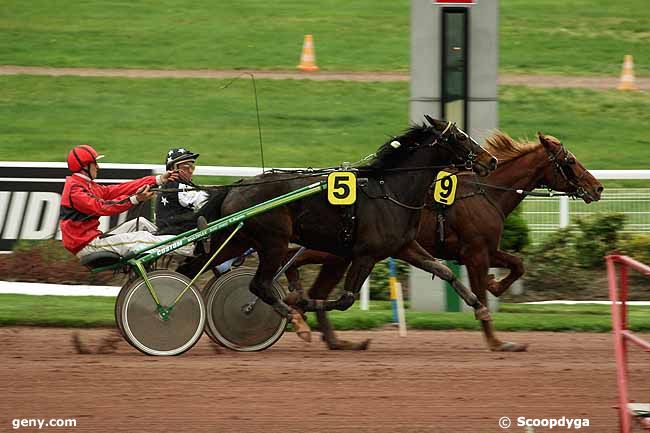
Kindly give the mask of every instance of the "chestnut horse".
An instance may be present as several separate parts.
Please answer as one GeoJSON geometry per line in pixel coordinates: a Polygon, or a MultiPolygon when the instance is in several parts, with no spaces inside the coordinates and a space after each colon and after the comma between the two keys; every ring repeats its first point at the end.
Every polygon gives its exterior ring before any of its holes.
{"type": "MultiPolygon", "coordinates": [[[[350,265],[343,295],[329,306],[344,311],[354,303],[355,296],[376,263],[389,256],[398,257],[417,267],[437,275],[450,282],[464,300],[476,310],[477,318],[488,319],[487,310],[469,290],[443,265],[430,256],[416,241],[422,205],[428,189],[440,168],[447,164],[459,164],[472,169],[481,175],[486,175],[496,167],[497,160],[451,122],[442,122],[426,116],[431,126],[412,126],[402,135],[389,140],[379,148],[371,162],[358,168],[358,176],[367,179],[360,186],[354,207],[357,221],[353,237],[343,236],[341,228],[349,222],[341,208],[330,204],[323,193],[292,202],[247,219],[228,254],[222,253],[225,258],[233,257],[232,251],[239,246],[252,247],[258,252],[259,265],[249,289],[279,314],[291,320],[299,336],[306,340],[310,339],[309,329],[302,316],[302,311],[313,311],[314,305],[305,301],[297,310],[276,297],[272,288],[272,282],[287,253],[289,242],[294,242],[310,248],[346,257],[350,265]]],[[[323,178],[309,173],[276,173],[258,176],[229,187],[211,198],[198,212],[212,221],[319,181],[323,178]]]]}
{"type": "MultiPolygon", "coordinates": [[[[581,198],[587,203],[600,200],[603,187],[574,156],[556,138],[538,133],[538,142],[525,143],[516,141],[500,131],[488,138],[484,148],[498,158],[500,166],[481,182],[470,174],[459,176],[458,188],[455,203],[447,210],[442,242],[438,225],[438,211],[433,207],[427,208],[422,214],[417,242],[435,257],[454,260],[466,266],[472,290],[483,304],[487,306],[487,290],[499,297],[525,272],[521,258],[499,249],[505,219],[525,197],[526,193],[536,188],[545,187],[581,198]],[[509,274],[498,282],[488,272],[490,267],[501,267],[510,269],[509,274]]],[[[309,292],[309,297],[315,299],[325,299],[345,272],[350,260],[317,251],[309,250],[303,253],[286,272],[291,286],[299,295],[301,291],[297,269],[304,264],[323,264],[320,272],[309,292]]],[[[323,338],[330,349],[365,349],[369,342],[353,343],[337,339],[325,311],[319,311],[317,317],[323,338]]],[[[495,335],[493,324],[490,320],[481,322],[488,346],[493,351],[526,351],[527,345],[501,341],[495,335]]],[[[427,203],[433,203],[431,194],[427,203]]]]}

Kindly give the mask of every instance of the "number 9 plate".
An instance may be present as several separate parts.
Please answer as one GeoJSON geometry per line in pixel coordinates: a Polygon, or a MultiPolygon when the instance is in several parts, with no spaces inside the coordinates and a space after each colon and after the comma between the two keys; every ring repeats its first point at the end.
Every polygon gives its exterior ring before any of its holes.
{"type": "Polygon", "coordinates": [[[434,191],[434,201],[446,205],[452,205],[455,199],[457,183],[457,175],[441,170],[437,175],[434,191]]]}

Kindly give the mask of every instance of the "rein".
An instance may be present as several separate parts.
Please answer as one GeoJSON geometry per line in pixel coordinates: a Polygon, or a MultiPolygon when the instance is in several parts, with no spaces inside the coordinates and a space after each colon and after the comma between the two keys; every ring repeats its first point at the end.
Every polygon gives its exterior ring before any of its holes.
{"type": "MultiPolygon", "coordinates": [[[[297,176],[279,179],[263,180],[255,182],[225,185],[198,185],[191,181],[186,182],[193,188],[180,189],[176,188],[159,188],[150,190],[159,193],[198,190],[217,190],[268,184],[325,175],[341,169],[345,170],[349,167],[357,172],[387,174],[404,172],[425,171],[431,171],[445,169],[471,169],[478,155],[470,150],[465,156],[463,164],[449,164],[414,167],[377,168],[355,167],[376,156],[375,152],[350,165],[345,162],[345,166],[316,169],[311,168],[294,170],[272,169],[262,174],[297,174],[297,176]]],[[[444,148],[449,152],[455,155],[456,149],[448,144],[451,135],[447,133],[456,125],[452,122],[448,122],[442,133],[435,132],[435,137],[430,144],[415,143],[417,148],[439,146],[444,148]]],[[[383,192],[383,196],[371,196],[362,187],[361,189],[369,199],[383,199],[410,210],[420,210],[426,207],[426,201],[419,205],[410,205],[402,202],[391,196],[386,189],[385,183],[382,178],[379,182],[383,192]]],[[[443,180],[445,177],[435,180],[432,184],[443,180]]]]}
{"type": "Polygon", "coordinates": [[[486,195],[487,191],[483,187],[495,190],[513,192],[524,196],[541,197],[556,197],[567,196],[575,199],[582,198],[586,195],[586,191],[578,184],[587,173],[586,169],[579,177],[573,176],[576,179],[572,179],[565,171],[571,165],[575,163],[575,157],[562,145],[554,155],[547,150],[548,160],[554,164],[554,177],[559,173],[565,181],[575,188],[575,192],[570,193],[555,191],[547,186],[547,192],[542,192],[528,191],[521,189],[517,189],[488,184],[476,181],[468,181],[468,183],[482,187],[476,192],[457,198],[456,200],[471,197],[478,194],[486,195]]]}
{"type": "MultiPolygon", "coordinates": [[[[541,197],[552,197],[567,196],[575,198],[579,196],[574,193],[567,193],[563,192],[555,191],[549,188],[547,192],[541,192],[527,191],[522,189],[518,189],[507,187],[503,187],[495,185],[488,184],[475,181],[468,181],[467,183],[496,190],[514,192],[518,194],[526,196],[541,197]]],[[[469,195],[464,196],[457,198],[457,200],[479,194],[484,194],[487,192],[482,188],[476,192],[469,195]]]]}
{"type": "MultiPolygon", "coordinates": [[[[424,209],[427,205],[426,199],[421,205],[409,205],[398,200],[390,196],[388,191],[386,189],[384,180],[380,180],[380,185],[384,194],[381,196],[372,196],[366,191],[362,188],[361,191],[370,199],[380,199],[387,200],[401,207],[412,210],[420,210],[424,209]]],[[[430,186],[432,186],[441,181],[455,174],[456,173],[451,173],[448,175],[440,178],[433,181],[430,186]]],[[[452,166],[445,166],[444,168],[449,168],[452,166]]]]}
{"type": "MultiPolygon", "coordinates": [[[[277,169],[270,170],[263,174],[288,174],[295,173],[299,175],[280,179],[266,180],[255,182],[237,184],[221,185],[200,185],[190,181],[184,182],[192,188],[151,188],[150,191],[158,193],[201,190],[209,191],[214,190],[226,189],[268,184],[300,179],[323,176],[341,169],[341,167],[336,168],[310,169],[289,170],[277,169]]],[[[366,173],[385,173],[400,172],[419,171],[440,170],[446,168],[465,168],[465,164],[456,164],[450,165],[425,166],[406,168],[375,169],[352,169],[355,171],[366,173]]]]}
{"type": "Polygon", "coordinates": [[[455,202],[465,199],[480,195],[484,197],[488,202],[499,214],[504,221],[506,217],[501,209],[488,193],[487,189],[492,189],[501,191],[512,192],[525,196],[540,197],[552,197],[569,196],[575,198],[577,197],[573,194],[559,192],[548,189],[548,192],[537,192],[498,186],[475,181],[467,181],[468,184],[476,185],[480,187],[477,191],[460,196],[456,198],[455,202]]]}

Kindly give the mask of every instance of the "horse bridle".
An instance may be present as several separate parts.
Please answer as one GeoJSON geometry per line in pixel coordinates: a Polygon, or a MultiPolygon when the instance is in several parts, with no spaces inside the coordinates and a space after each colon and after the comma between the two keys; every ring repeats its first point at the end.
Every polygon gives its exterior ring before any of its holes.
{"type": "MultiPolygon", "coordinates": [[[[429,143],[423,144],[415,142],[416,146],[412,146],[410,150],[413,151],[425,147],[431,147],[440,146],[455,156],[462,158],[457,151],[457,146],[454,146],[449,143],[451,127],[455,127],[455,123],[449,121],[443,131],[439,133],[434,129],[435,138],[429,143]]],[[[419,205],[410,205],[402,202],[392,197],[386,187],[383,179],[379,182],[383,195],[379,196],[372,196],[365,192],[366,196],[372,199],[381,199],[388,200],[399,206],[412,210],[422,210],[426,205],[426,201],[419,205]]],[[[387,169],[384,171],[404,171],[428,169],[438,170],[450,167],[457,167],[457,165],[452,165],[447,164],[439,166],[422,167],[403,169],[387,169]]],[[[470,150],[464,158],[464,166],[470,171],[478,155],[470,150]]],[[[476,143],[472,138],[465,134],[469,139],[476,143]]],[[[438,181],[437,179],[434,183],[438,181]]]]}
{"type": "MultiPolygon", "coordinates": [[[[555,192],[549,185],[543,185],[548,189],[548,193],[540,193],[507,187],[503,187],[484,183],[476,181],[468,182],[479,187],[479,189],[468,194],[456,197],[456,201],[462,200],[468,198],[478,195],[483,195],[494,208],[505,218],[501,210],[491,198],[486,189],[491,189],[503,191],[510,191],[527,196],[546,197],[553,197],[566,196],[583,198],[590,195],[580,184],[583,178],[588,172],[586,168],[580,176],[576,176],[570,166],[576,163],[575,156],[569,152],[560,142],[560,147],[557,152],[553,153],[545,148],[548,158],[554,165],[553,175],[555,180],[559,174],[568,183],[575,188],[576,191],[572,193],[555,192]],[[570,174],[566,174],[568,170],[570,174]]],[[[510,162],[515,160],[505,161],[510,162]]]]}
{"type": "Polygon", "coordinates": [[[463,159],[465,169],[471,170],[479,155],[471,150],[468,150],[467,154],[463,156],[459,155],[457,151],[457,146],[452,146],[449,142],[452,130],[454,129],[464,135],[466,138],[477,146],[479,144],[463,131],[457,128],[454,122],[449,121],[444,130],[436,138],[432,143],[431,146],[436,145],[436,144],[444,148],[451,153],[463,159]]]}
{"type": "Polygon", "coordinates": [[[575,157],[566,149],[564,145],[560,143],[560,148],[554,154],[546,149],[548,158],[554,165],[554,178],[557,178],[557,174],[561,175],[564,180],[576,189],[576,192],[571,194],[571,196],[582,198],[588,195],[587,191],[579,184],[588,172],[586,168],[580,176],[576,176],[570,165],[575,165],[576,161],[575,157]]]}

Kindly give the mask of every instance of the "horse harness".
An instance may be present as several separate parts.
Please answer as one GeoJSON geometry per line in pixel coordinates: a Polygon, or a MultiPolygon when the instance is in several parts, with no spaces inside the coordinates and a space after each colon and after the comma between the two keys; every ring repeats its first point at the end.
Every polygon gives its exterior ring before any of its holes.
{"type": "MultiPolygon", "coordinates": [[[[587,194],[580,182],[587,173],[586,169],[580,176],[576,176],[570,166],[575,164],[575,157],[562,144],[556,153],[547,152],[548,158],[554,165],[554,176],[560,175],[568,183],[576,189],[576,192],[568,194],[555,192],[547,185],[548,193],[538,193],[494,185],[487,184],[475,181],[470,183],[478,186],[478,190],[456,197],[455,202],[481,194],[498,213],[502,220],[505,221],[505,216],[502,211],[487,192],[487,188],[505,191],[512,191],[524,195],[547,197],[566,195],[574,198],[579,197],[581,198],[587,194]],[[570,174],[566,173],[568,169],[570,174]]],[[[439,238],[439,242],[444,246],[445,234],[444,227],[447,217],[447,212],[451,206],[433,202],[430,207],[436,212],[437,231],[439,238]]]]}
{"type": "Polygon", "coordinates": [[[582,198],[588,194],[580,184],[583,177],[589,172],[585,169],[580,176],[576,176],[571,167],[571,165],[575,165],[576,161],[575,157],[567,150],[563,144],[560,144],[560,147],[556,153],[553,154],[547,150],[548,159],[555,165],[554,177],[559,173],[565,181],[575,188],[577,191],[569,196],[582,198]],[[566,170],[570,170],[568,175],[566,170]]]}
{"type": "MultiPolygon", "coordinates": [[[[449,210],[456,202],[479,195],[484,197],[488,202],[497,212],[503,221],[505,220],[505,216],[502,211],[487,192],[486,186],[491,186],[484,184],[476,184],[480,187],[475,191],[462,195],[456,197],[454,201],[451,205],[447,205],[434,201],[429,205],[436,215],[436,231],[438,235],[438,240],[441,246],[444,246],[446,236],[445,233],[445,223],[447,220],[447,214],[449,210]]],[[[430,189],[435,188],[433,183],[430,189]]]]}
{"type": "MultiPolygon", "coordinates": [[[[346,248],[353,245],[355,240],[358,221],[356,202],[350,205],[340,206],[341,210],[341,222],[339,230],[340,240],[346,248]]],[[[358,178],[360,190],[370,199],[380,199],[387,200],[401,207],[417,211],[426,208],[426,201],[420,205],[412,205],[401,202],[390,192],[384,179],[380,176],[378,183],[381,195],[372,195],[367,191],[368,183],[368,178],[358,178]]],[[[438,145],[447,147],[450,151],[455,152],[454,148],[448,142],[450,134],[447,134],[455,124],[449,121],[447,127],[430,144],[423,144],[417,143],[413,150],[422,147],[430,147],[438,145]]],[[[427,167],[418,167],[403,169],[385,169],[384,172],[431,170],[444,168],[449,166],[431,166],[427,167]]],[[[464,157],[464,167],[471,168],[478,155],[471,151],[464,157]]],[[[394,147],[397,148],[401,144],[397,143],[394,147]]]]}

